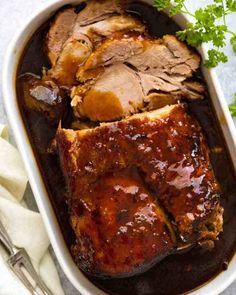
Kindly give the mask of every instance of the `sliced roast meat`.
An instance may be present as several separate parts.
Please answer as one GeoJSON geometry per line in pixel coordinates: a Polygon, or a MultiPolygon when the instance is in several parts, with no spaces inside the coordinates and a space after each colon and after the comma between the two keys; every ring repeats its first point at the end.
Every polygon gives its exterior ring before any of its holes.
{"type": "Polygon", "coordinates": [[[185,78],[191,77],[193,73],[199,68],[200,62],[200,58],[198,54],[188,47],[184,43],[179,41],[175,36],[167,35],[162,38],[155,41],[150,41],[148,46],[146,46],[144,52],[138,55],[131,56],[131,57],[125,61],[130,64],[134,67],[141,72],[145,73],[150,74],[157,77],[163,74],[163,73],[174,77],[181,77],[181,81],[185,78]]]}
{"type": "Polygon", "coordinates": [[[208,148],[200,126],[195,119],[188,115],[184,106],[180,105],[169,106],[149,113],[137,114],[119,122],[108,123],[94,129],[77,131],[62,129],[58,131],[57,140],[61,164],[67,183],[70,194],[69,201],[72,225],[77,237],[77,241],[73,253],[80,267],[85,271],[91,274],[120,275],[136,273],[135,268],[169,253],[173,246],[173,239],[171,233],[170,226],[163,228],[166,218],[160,218],[161,214],[155,199],[157,198],[176,226],[177,241],[182,240],[184,245],[209,240],[215,241],[222,230],[222,218],[223,210],[219,202],[219,187],[210,164],[208,148]],[[135,178],[129,169],[135,169],[140,178],[135,178]],[[152,195],[145,187],[152,188],[152,195]],[[159,239],[164,240],[165,248],[159,239]],[[144,230],[141,236],[141,226],[144,230]],[[136,222],[137,215],[140,223],[136,222]]]}
{"type": "Polygon", "coordinates": [[[86,26],[103,20],[115,14],[120,14],[124,13],[124,5],[126,1],[124,0],[89,0],[87,1],[86,2],[86,6],[78,15],[76,22],[77,23],[81,26],[86,26]]]}
{"type": "MultiPolygon", "coordinates": [[[[117,62],[124,62],[128,63],[141,72],[162,78],[165,74],[168,80],[172,78],[180,82],[191,76],[199,68],[200,62],[200,58],[198,54],[177,39],[175,36],[167,35],[160,39],[152,39],[149,37],[143,37],[142,35],[133,33],[122,33],[114,35],[100,44],[86,62],[83,67],[79,68],[79,73],[84,73],[102,66],[107,66],[117,62]]],[[[84,80],[82,74],[78,74],[78,77],[84,80]]]]}
{"type": "Polygon", "coordinates": [[[47,41],[48,54],[53,66],[48,72],[49,79],[53,79],[62,86],[71,87],[76,81],[76,73],[78,69],[87,59],[99,42],[105,37],[109,36],[115,32],[126,30],[133,30],[139,32],[144,32],[145,28],[143,24],[133,17],[123,14],[122,6],[119,1],[93,1],[88,1],[88,2],[86,7],[76,15],[72,8],[66,10],[60,13],[56,16],[55,21],[49,31],[47,41]],[[58,37],[59,33],[62,37],[60,41],[58,37]],[[71,14],[71,20],[68,19],[71,14]]]}
{"type": "Polygon", "coordinates": [[[47,73],[47,79],[51,80],[55,80],[56,82],[62,86],[70,87],[75,81],[75,75],[79,65],[82,65],[83,63],[89,56],[92,52],[92,44],[89,39],[89,38],[82,34],[79,39],[75,39],[72,37],[67,40],[58,58],[56,63],[47,73]]]}
{"type": "Polygon", "coordinates": [[[113,16],[105,20],[85,27],[75,30],[72,35],[65,43],[55,65],[48,73],[50,77],[60,83],[60,85],[68,86],[72,86],[76,81],[76,73],[79,67],[88,59],[97,43],[104,37],[108,36],[117,31],[127,30],[125,29],[132,30],[143,31],[144,29],[143,25],[135,19],[129,16],[113,16]]]}
{"type": "Polygon", "coordinates": [[[56,62],[64,45],[64,44],[70,36],[77,17],[77,15],[74,8],[67,8],[57,13],[54,20],[50,26],[49,33],[48,31],[46,42],[47,51],[49,59],[52,65],[55,65],[56,62]]]}
{"type": "Polygon", "coordinates": [[[98,1],[92,0],[87,2],[86,6],[78,15],[74,7],[70,7],[62,10],[57,13],[55,17],[53,22],[51,23],[49,31],[47,35],[46,44],[49,59],[54,66],[65,43],[72,34],[74,32],[81,28],[81,26],[88,26],[92,24],[103,20],[114,14],[123,13],[121,2],[112,0],[113,1],[98,1]]]}
{"type": "Polygon", "coordinates": [[[194,81],[186,81],[183,86],[182,84],[182,88],[172,92],[166,92],[158,91],[157,88],[152,88],[147,88],[148,92],[145,98],[146,107],[144,108],[147,110],[153,110],[158,109],[167,105],[171,105],[176,103],[182,100],[182,99],[197,100],[201,99],[200,100],[204,98],[206,92],[206,88],[205,87],[202,83],[194,81]]]}
{"type": "Polygon", "coordinates": [[[77,74],[80,80],[83,84],[78,85],[71,93],[73,110],[76,116],[88,118],[94,121],[111,121],[123,118],[129,115],[146,109],[151,110],[155,106],[175,103],[181,99],[203,99],[206,91],[202,83],[190,79],[190,78],[199,65],[200,60],[198,56],[174,37],[170,36],[164,36],[163,39],[154,40],[132,33],[133,34],[116,33],[114,36],[106,40],[95,50],[81,67],[77,74]],[[185,61],[188,71],[184,70],[182,76],[177,70],[180,65],[182,68],[185,61]],[[164,44],[171,44],[171,51],[164,44]],[[179,48],[183,52],[177,52],[179,48]],[[177,44],[174,48],[175,41],[177,44]]]}
{"type": "Polygon", "coordinates": [[[183,99],[188,99],[192,100],[197,99],[204,99],[205,89],[201,84],[197,88],[197,82],[194,82],[194,88],[203,92],[194,92],[191,86],[191,82],[186,82],[187,84],[177,82],[174,84],[169,83],[157,77],[147,74],[140,73],[135,71],[124,64],[119,63],[103,69],[99,71],[99,77],[95,80],[90,80],[85,84],[74,87],[71,93],[72,100],[71,105],[74,111],[75,116],[81,118],[88,118],[93,121],[112,121],[123,118],[132,114],[145,110],[153,110],[166,105],[173,104],[183,99]]]}
{"type": "Polygon", "coordinates": [[[83,27],[82,27],[78,24],[75,26],[73,34],[74,37],[80,36],[80,34],[83,34],[89,37],[92,43],[95,45],[102,40],[103,37],[106,37],[111,35],[116,32],[125,31],[129,30],[137,32],[144,32],[145,28],[143,24],[141,22],[134,18],[128,15],[118,15],[116,16],[112,16],[102,21],[83,27]]]}
{"type": "Polygon", "coordinates": [[[187,78],[192,76],[193,72],[195,72],[199,67],[200,63],[200,59],[199,55],[189,48],[182,42],[178,41],[176,37],[171,35],[167,35],[162,38],[156,41],[150,41],[148,46],[146,46],[144,52],[138,55],[131,56],[131,57],[125,61],[130,64],[134,67],[141,72],[145,73],[150,74],[157,77],[161,74],[165,73],[171,76],[179,76],[187,78]]]}
{"type": "Polygon", "coordinates": [[[102,75],[97,80],[95,84],[84,86],[75,87],[72,93],[73,98],[71,104],[74,109],[75,113],[78,117],[83,117],[91,119],[93,121],[109,121],[119,119],[121,118],[137,112],[143,107],[143,93],[139,78],[135,72],[124,64],[117,64],[106,69],[102,75]]]}
{"type": "Polygon", "coordinates": [[[179,97],[179,99],[183,98],[191,100],[199,99],[203,99],[206,92],[206,88],[205,87],[202,83],[195,81],[189,81],[187,80],[181,83],[176,81],[172,78],[168,82],[168,78],[162,79],[160,77],[156,77],[152,75],[142,73],[138,73],[139,77],[140,77],[142,86],[144,93],[145,96],[148,97],[150,93],[158,92],[159,93],[168,93],[172,95],[172,96],[179,97]],[[170,81],[173,80],[172,84],[170,81]]]}
{"type": "Polygon", "coordinates": [[[153,90],[164,92],[172,92],[180,89],[182,85],[178,82],[172,83],[166,81],[158,77],[153,76],[155,75],[145,74],[141,72],[138,73],[140,78],[144,93],[144,95],[147,95],[153,90]]]}
{"type": "Polygon", "coordinates": [[[144,38],[140,33],[134,32],[118,32],[113,34],[102,42],[96,48],[86,61],[83,66],[79,67],[77,74],[77,79],[81,82],[94,78],[96,78],[97,74],[104,66],[108,66],[120,62],[124,62],[133,55],[137,55],[143,52],[145,44],[144,38]]]}

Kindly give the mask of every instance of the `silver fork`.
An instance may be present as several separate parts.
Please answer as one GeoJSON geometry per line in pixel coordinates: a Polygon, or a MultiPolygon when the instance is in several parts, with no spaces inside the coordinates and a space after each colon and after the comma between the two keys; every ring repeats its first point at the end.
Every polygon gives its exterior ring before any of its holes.
{"type": "Polygon", "coordinates": [[[8,264],[12,270],[17,276],[29,291],[34,295],[54,295],[47,287],[37,273],[34,268],[31,261],[29,256],[25,250],[26,249],[16,247],[12,242],[8,234],[1,221],[0,222],[0,240],[6,249],[9,254],[9,257],[7,261],[8,264]],[[32,280],[35,284],[35,285],[31,282],[32,280]]]}

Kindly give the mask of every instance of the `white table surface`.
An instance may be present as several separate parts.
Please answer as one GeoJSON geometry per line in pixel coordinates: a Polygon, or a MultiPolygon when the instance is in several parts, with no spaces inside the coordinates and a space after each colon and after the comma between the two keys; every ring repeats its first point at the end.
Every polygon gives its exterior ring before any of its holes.
{"type": "MultiPolygon", "coordinates": [[[[4,59],[4,55],[7,49],[7,45],[18,28],[22,26],[27,19],[40,7],[44,6],[48,3],[55,1],[53,0],[0,0],[0,79],[1,75],[2,62],[4,59]]],[[[236,91],[236,54],[233,53],[231,48],[228,44],[225,49],[228,56],[230,56],[228,64],[220,65],[216,70],[218,76],[226,98],[229,104],[233,99],[233,95],[236,91]]],[[[59,266],[58,267],[61,279],[66,295],[74,295],[79,294],[73,287],[64,275],[59,266]]],[[[200,5],[204,5],[212,1],[209,0],[203,0],[199,1],[191,0],[187,0],[190,10],[200,5]]],[[[0,123],[7,123],[7,120],[3,104],[2,95],[0,92],[0,123]]],[[[236,281],[222,294],[225,295],[236,295],[236,281]]],[[[227,20],[232,30],[236,31],[236,13],[227,20]]],[[[28,199],[31,195],[30,188],[28,188],[28,199]]],[[[14,142],[13,138],[10,139],[14,142]]],[[[0,295],[6,295],[0,293],[0,295]]],[[[56,258],[55,261],[57,263],[56,258]]]]}

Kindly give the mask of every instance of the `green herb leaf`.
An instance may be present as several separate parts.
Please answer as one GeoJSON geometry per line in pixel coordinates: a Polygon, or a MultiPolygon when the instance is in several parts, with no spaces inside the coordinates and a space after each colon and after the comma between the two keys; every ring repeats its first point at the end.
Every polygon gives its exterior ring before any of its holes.
{"type": "Polygon", "coordinates": [[[170,4],[171,1],[169,0],[155,0],[154,3],[154,7],[156,7],[159,11],[164,9],[169,8],[170,4]]]}
{"type": "Polygon", "coordinates": [[[233,103],[229,105],[229,109],[232,116],[232,117],[236,117],[236,92],[234,95],[234,102],[233,103]]]}
{"type": "Polygon", "coordinates": [[[177,32],[177,37],[182,41],[186,41],[190,45],[194,47],[198,47],[204,43],[210,43],[213,45],[213,49],[208,51],[208,58],[205,62],[205,67],[216,67],[220,62],[224,63],[228,61],[227,56],[222,52],[218,49],[226,46],[226,40],[227,34],[231,34],[231,38],[230,41],[233,49],[236,53],[236,33],[230,31],[226,24],[226,17],[228,14],[236,12],[236,0],[213,0],[212,4],[205,7],[197,9],[193,14],[187,8],[184,0],[177,0],[173,1],[167,0],[154,0],[154,6],[159,10],[168,9],[171,16],[177,13],[181,12],[190,15],[195,19],[193,23],[188,23],[187,27],[185,30],[177,32]]]}
{"type": "Polygon", "coordinates": [[[236,1],[234,0],[227,0],[226,2],[226,6],[230,11],[235,12],[236,12],[236,1]]]}
{"type": "Polygon", "coordinates": [[[210,68],[215,67],[221,62],[223,62],[224,63],[228,61],[228,57],[222,52],[219,51],[215,49],[212,49],[208,51],[208,59],[204,62],[205,67],[210,68]]]}

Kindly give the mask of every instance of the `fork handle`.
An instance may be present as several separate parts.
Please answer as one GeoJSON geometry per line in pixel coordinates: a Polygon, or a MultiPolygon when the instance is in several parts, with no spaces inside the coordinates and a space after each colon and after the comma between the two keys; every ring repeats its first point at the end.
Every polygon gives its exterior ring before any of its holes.
{"type": "Polygon", "coordinates": [[[2,242],[8,251],[9,251],[10,255],[13,255],[14,253],[14,246],[6,230],[1,221],[0,219],[0,241],[2,241],[2,242]]]}

